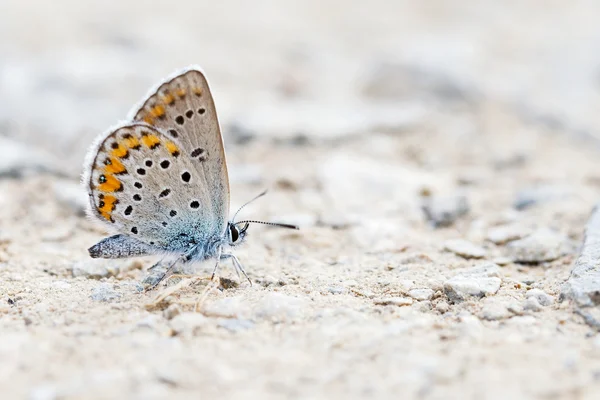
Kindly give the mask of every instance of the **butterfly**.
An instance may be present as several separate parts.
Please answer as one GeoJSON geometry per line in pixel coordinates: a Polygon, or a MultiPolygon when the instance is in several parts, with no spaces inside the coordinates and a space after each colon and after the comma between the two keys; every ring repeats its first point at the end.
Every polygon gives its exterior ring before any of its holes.
{"type": "Polygon", "coordinates": [[[235,221],[237,214],[247,203],[229,220],[230,193],[229,180],[223,141],[212,94],[203,72],[198,67],[191,67],[164,81],[131,113],[128,121],[99,136],[91,146],[84,165],[83,181],[89,196],[89,215],[117,234],[104,239],[87,250],[92,258],[120,258],[161,254],[175,256],[175,259],[161,278],[167,276],[178,262],[190,262],[216,259],[213,277],[221,260],[231,259],[236,270],[241,272],[251,282],[239,260],[228,250],[244,241],[250,224],[257,223],[297,229],[294,225],[249,220],[235,221]]]}

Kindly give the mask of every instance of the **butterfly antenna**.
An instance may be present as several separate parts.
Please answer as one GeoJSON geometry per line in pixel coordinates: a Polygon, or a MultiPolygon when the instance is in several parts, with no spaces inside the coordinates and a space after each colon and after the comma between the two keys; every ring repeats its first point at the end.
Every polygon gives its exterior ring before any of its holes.
{"type": "Polygon", "coordinates": [[[267,190],[264,190],[264,191],[249,201],[244,204],[237,210],[232,219],[232,221],[235,221],[235,218],[240,211],[246,206],[256,200],[263,196],[267,193],[267,190]]]}
{"type": "Polygon", "coordinates": [[[235,224],[248,224],[253,223],[267,225],[275,226],[292,229],[299,230],[299,227],[295,225],[289,224],[280,223],[268,222],[252,220],[243,220],[245,221],[240,221],[235,224]]]}

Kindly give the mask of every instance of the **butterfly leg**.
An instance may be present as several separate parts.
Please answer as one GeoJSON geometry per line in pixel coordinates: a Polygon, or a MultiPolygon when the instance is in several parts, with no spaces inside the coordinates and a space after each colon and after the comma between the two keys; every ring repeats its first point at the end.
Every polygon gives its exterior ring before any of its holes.
{"type": "Polygon", "coordinates": [[[252,282],[245,271],[242,265],[236,256],[232,254],[223,254],[220,259],[224,259],[231,258],[232,261],[234,265],[234,267],[238,276],[239,279],[240,277],[240,270],[252,287],[252,282]]]}
{"type": "Polygon", "coordinates": [[[217,251],[216,262],[211,278],[211,282],[213,280],[215,276],[219,266],[220,261],[222,257],[222,247],[219,247],[217,251]]]}
{"type": "MultiPolygon", "coordinates": [[[[147,282],[149,285],[145,290],[148,291],[153,289],[161,282],[166,278],[172,275],[174,269],[177,263],[181,261],[189,261],[191,254],[193,254],[197,246],[194,246],[191,250],[177,258],[171,263],[165,271],[159,277],[147,282]]],[[[150,269],[157,267],[157,263],[150,269]]]]}

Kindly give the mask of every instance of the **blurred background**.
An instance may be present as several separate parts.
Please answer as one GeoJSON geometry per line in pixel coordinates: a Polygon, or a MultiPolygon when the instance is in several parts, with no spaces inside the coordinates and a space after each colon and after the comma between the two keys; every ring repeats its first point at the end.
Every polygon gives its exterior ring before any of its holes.
{"type": "Polygon", "coordinates": [[[126,116],[130,108],[162,77],[190,64],[201,64],[211,81],[227,139],[244,132],[262,136],[279,137],[309,136],[320,139],[344,136],[375,129],[401,129],[427,117],[432,100],[448,101],[492,98],[514,109],[520,115],[576,133],[597,136],[600,98],[600,35],[597,26],[600,4],[594,0],[562,1],[408,1],[268,1],[184,1],[169,3],[79,1],[3,0],[0,4],[0,135],[40,149],[60,159],[67,175],[75,173],[92,138],[126,116]]]}
{"type": "MultiPolygon", "coordinates": [[[[193,398],[196,393],[222,398],[398,398],[439,399],[600,398],[600,338],[560,298],[562,283],[568,279],[590,213],[600,194],[599,148],[600,140],[600,2],[596,0],[290,0],[152,1],[0,0],[0,355],[0,387],[15,398],[193,398]],[[243,211],[244,217],[300,224],[300,232],[253,227],[247,246],[235,250],[255,285],[212,292],[198,314],[193,307],[203,287],[191,287],[156,302],[157,292],[143,293],[140,283],[153,260],[91,260],[85,250],[107,234],[83,217],[87,197],[79,184],[84,155],[95,137],[123,119],[161,78],[192,64],[201,66],[209,79],[223,131],[232,185],[232,210],[268,187],[270,194],[243,211]]],[[[233,277],[232,269],[224,267],[223,276],[233,277]]]]}

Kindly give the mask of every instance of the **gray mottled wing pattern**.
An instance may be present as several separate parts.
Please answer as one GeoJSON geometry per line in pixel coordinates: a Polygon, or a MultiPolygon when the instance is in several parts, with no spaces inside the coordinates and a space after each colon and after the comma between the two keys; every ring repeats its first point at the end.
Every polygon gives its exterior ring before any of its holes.
{"type": "Polygon", "coordinates": [[[196,173],[196,197],[200,200],[202,207],[208,207],[212,210],[203,217],[214,219],[220,225],[221,233],[225,230],[229,213],[229,203],[230,199],[228,174],[222,137],[213,98],[204,74],[198,69],[191,68],[161,84],[143,103],[132,115],[133,120],[147,123],[161,131],[180,144],[183,157],[189,158],[196,173]]]}
{"type": "MultiPolygon", "coordinates": [[[[199,160],[185,154],[189,149],[178,140],[144,123],[134,123],[112,130],[99,141],[88,171],[88,189],[92,212],[114,230],[159,250],[181,252],[197,243],[202,243],[221,229],[220,221],[215,220],[211,203],[207,203],[206,176],[199,160]]],[[[212,155],[208,153],[206,157],[209,161],[212,155]]],[[[147,247],[142,252],[151,252],[147,247]]]]}

